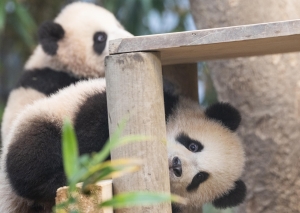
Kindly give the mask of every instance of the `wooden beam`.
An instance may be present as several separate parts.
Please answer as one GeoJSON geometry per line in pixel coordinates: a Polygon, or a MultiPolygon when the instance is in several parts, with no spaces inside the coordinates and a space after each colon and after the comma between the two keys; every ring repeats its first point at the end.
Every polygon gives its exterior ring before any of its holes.
{"type": "MultiPolygon", "coordinates": [[[[107,91],[109,126],[110,135],[114,132],[120,121],[125,118],[129,118],[123,135],[134,134],[144,135],[152,137],[147,141],[133,143],[111,150],[111,155],[112,159],[125,158],[139,158],[143,162],[143,166],[139,171],[123,177],[114,179],[113,182],[114,194],[131,191],[153,191],[170,193],[170,188],[169,173],[166,140],[166,131],[162,85],[162,79],[160,58],[158,53],[129,53],[109,56],[106,59],[106,69],[107,91]]],[[[158,205],[138,207],[116,210],[115,213],[158,212],[171,213],[171,207],[170,203],[166,203],[158,205]]]]}
{"type": "Polygon", "coordinates": [[[191,31],[175,33],[153,35],[147,36],[139,36],[131,38],[118,39],[110,41],[109,48],[110,54],[115,54],[140,51],[157,51],[161,53],[161,60],[163,65],[174,64],[190,63],[207,60],[230,58],[238,57],[270,54],[291,52],[300,51],[300,20],[287,21],[248,25],[211,29],[191,31]]]}

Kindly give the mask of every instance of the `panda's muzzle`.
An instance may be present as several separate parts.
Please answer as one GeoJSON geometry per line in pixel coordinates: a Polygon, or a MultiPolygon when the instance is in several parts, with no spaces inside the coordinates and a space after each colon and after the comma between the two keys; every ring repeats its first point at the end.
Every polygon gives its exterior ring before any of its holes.
{"type": "Polygon", "coordinates": [[[172,165],[170,169],[172,169],[174,174],[176,175],[174,176],[180,177],[182,174],[182,166],[181,161],[178,157],[174,157],[172,161],[172,165]]]}

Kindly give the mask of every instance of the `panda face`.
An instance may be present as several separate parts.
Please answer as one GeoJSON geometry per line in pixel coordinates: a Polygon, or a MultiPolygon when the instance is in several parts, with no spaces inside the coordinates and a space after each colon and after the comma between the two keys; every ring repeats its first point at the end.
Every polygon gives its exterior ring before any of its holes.
{"type": "Polygon", "coordinates": [[[104,64],[104,59],[107,54],[108,56],[108,41],[114,39],[122,37],[131,37],[132,35],[123,29],[123,28],[113,15],[108,11],[102,8],[89,3],[77,2],[66,7],[53,22],[60,24],[65,29],[65,37],[57,43],[59,46],[56,57],[63,64],[68,65],[68,69],[80,75],[80,74],[84,73],[85,77],[99,77],[104,75],[104,66],[99,66],[99,64],[104,64]]]}
{"type": "Polygon", "coordinates": [[[91,78],[104,76],[104,60],[108,53],[108,41],[114,39],[128,37],[132,37],[132,35],[124,29],[116,19],[113,14],[103,8],[90,3],[82,2],[74,2],[74,3],[67,5],[55,19],[53,22],[46,22],[40,27],[39,34],[39,40],[41,45],[37,47],[36,51],[27,63],[25,67],[27,69],[39,68],[47,66],[56,70],[65,70],[78,77],[91,78]]]}
{"type": "Polygon", "coordinates": [[[169,172],[172,192],[188,199],[189,205],[197,207],[212,201],[226,193],[233,188],[235,183],[240,177],[242,173],[244,165],[244,152],[240,141],[236,134],[217,122],[206,117],[202,110],[188,109],[180,108],[169,120],[167,124],[168,150],[169,172]]]}

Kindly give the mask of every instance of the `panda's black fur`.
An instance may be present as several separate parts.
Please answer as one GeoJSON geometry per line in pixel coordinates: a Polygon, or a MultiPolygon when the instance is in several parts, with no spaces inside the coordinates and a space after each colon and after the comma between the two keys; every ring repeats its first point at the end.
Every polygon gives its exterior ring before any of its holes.
{"type": "MultiPolygon", "coordinates": [[[[27,208],[43,209],[43,208],[54,204],[56,189],[66,184],[66,179],[63,170],[61,150],[61,130],[63,118],[55,114],[57,110],[66,107],[71,107],[72,111],[66,111],[66,116],[72,117],[78,139],[80,154],[96,152],[101,150],[108,137],[108,123],[105,84],[103,79],[80,82],[62,90],[48,99],[36,101],[32,106],[28,106],[20,115],[14,125],[7,142],[8,146],[4,147],[4,154],[2,157],[2,164],[8,176],[9,184],[18,195],[31,201],[27,208]],[[69,100],[64,100],[69,96],[75,101],[68,106],[63,106],[69,100]],[[53,106],[46,109],[43,106],[53,106]]],[[[240,117],[238,111],[228,104],[219,103],[205,110],[207,119],[212,119],[225,126],[230,129],[235,129],[236,124],[240,122],[240,117]],[[235,122],[227,122],[230,117],[234,118],[235,122]],[[224,113],[227,114],[224,120],[224,113]]],[[[244,183],[240,180],[236,180],[235,185],[224,194],[216,197],[213,201],[214,206],[222,208],[229,207],[237,205],[243,201],[246,189],[244,183]]],[[[164,86],[164,95],[166,118],[167,125],[182,101],[178,95],[172,92],[171,88],[164,86]]],[[[201,180],[196,179],[198,174],[190,180],[190,184],[182,188],[186,193],[191,194],[198,190],[199,186],[209,178],[211,174],[207,171],[201,171],[203,175],[201,180]]],[[[183,144],[187,144],[196,141],[186,136],[176,140],[183,144]]],[[[173,205],[173,212],[187,212],[183,206],[173,205]]],[[[37,212],[48,212],[43,210],[37,212]]]]}
{"type": "Polygon", "coordinates": [[[38,33],[39,41],[40,42],[43,49],[47,54],[54,56],[57,52],[59,46],[58,45],[58,41],[62,39],[64,37],[65,33],[65,31],[61,25],[53,22],[52,21],[48,21],[44,23],[43,24],[39,29],[38,33]]]}

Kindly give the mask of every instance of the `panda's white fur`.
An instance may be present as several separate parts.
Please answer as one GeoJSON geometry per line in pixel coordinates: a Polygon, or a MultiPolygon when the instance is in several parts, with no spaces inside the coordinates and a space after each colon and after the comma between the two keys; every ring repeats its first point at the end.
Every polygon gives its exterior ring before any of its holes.
{"type": "MultiPolygon", "coordinates": [[[[113,14],[105,9],[90,3],[82,2],[76,2],[66,6],[54,20],[54,23],[58,24],[62,27],[64,34],[62,38],[57,41],[54,45],[58,44],[58,48],[55,54],[50,54],[43,49],[43,45],[49,46],[49,43],[40,41],[40,43],[36,48],[25,65],[22,79],[30,72],[44,71],[47,68],[53,71],[70,75],[71,80],[62,84],[52,86],[50,93],[56,92],[57,90],[83,78],[95,78],[104,76],[104,59],[108,52],[108,43],[100,55],[95,53],[93,49],[93,37],[96,32],[105,32],[107,35],[107,42],[110,40],[123,37],[131,37],[132,35],[124,29],[116,19],[113,14]]],[[[10,94],[4,114],[1,131],[2,139],[5,144],[5,138],[11,128],[12,123],[19,112],[23,109],[25,105],[32,103],[36,100],[50,95],[32,86],[28,82],[25,88],[22,84],[17,86],[10,94]]],[[[42,25],[40,29],[40,34],[49,33],[49,37],[55,35],[56,31],[48,33],[52,30],[49,26],[42,25]]],[[[39,76],[39,80],[48,76],[39,76]]],[[[47,87],[48,82],[41,87],[47,87]]],[[[54,80],[48,84],[58,81],[54,80]]],[[[30,78],[37,78],[34,75],[30,78]]]]}
{"type": "MultiPolygon", "coordinates": [[[[55,182],[56,174],[64,171],[46,170],[51,173],[44,180],[34,173],[43,172],[48,164],[55,165],[61,153],[60,149],[54,151],[55,155],[50,155],[51,149],[60,143],[59,131],[65,117],[69,117],[75,126],[75,130],[80,130],[78,137],[79,143],[93,144],[89,137],[94,135],[92,128],[95,128],[97,133],[102,129],[108,128],[106,122],[100,125],[100,119],[93,115],[89,119],[88,114],[98,111],[95,115],[104,114],[103,120],[107,120],[105,88],[105,79],[97,79],[79,82],[66,88],[46,99],[38,100],[24,109],[14,123],[5,143],[1,160],[1,165],[5,172],[0,175],[0,190],[8,193],[0,197],[0,212],[12,213],[21,212],[29,211],[33,208],[41,208],[40,204],[46,208],[54,203],[21,198],[12,189],[12,182],[19,184],[17,192],[31,196],[26,184],[33,188],[41,186],[48,182],[55,182]],[[47,144],[48,148],[40,149],[40,143],[53,142],[51,139],[57,137],[55,144],[47,144]],[[50,140],[47,134],[48,129],[52,129],[50,140]],[[40,159],[41,162],[29,161],[30,158],[35,159],[40,159]],[[80,112],[87,110],[82,118],[80,112]],[[84,125],[76,129],[79,122],[84,125]],[[14,162],[8,163],[7,158],[14,162]],[[27,183],[27,179],[33,183],[27,183]],[[91,119],[95,120],[94,124],[91,119]]],[[[165,94],[165,110],[168,115],[167,120],[168,154],[170,170],[171,191],[188,199],[188,207],[178,206],[172,212],[190,212],[201,208],[203,203],[212,202],[229,194],[231,190],[235,190],[235,182],[240,178],[244,164],[244,152],[240,141],[234,132],[215,119],[210,119],[197,103],[182,97],[165,94]],[[203,145],[203,151],[194,153],[178,142],[177,136],[184,132],[190,139],[196,140],[203,145]],[[188,186],[196,174],[201,171],[208,173],[209,177],[203,182],[190,191],[186,191],[188,186]],[[172,161],[175,156],[180,158],[182,165],[182,173],[180,177],[176,176],[172,167],[172,161]]],[[[219,207],[234,206],[243,201],[244,189],[242,189],[241,198],[228,204],[224,200],[219,207]]],[[[101,133],[94,144],[105,143],[106,137],[101,133]]],[[[64,184],[64,181],[59,181],[59,184],[64,184]]],[[[42,193],[39,198],[46,195],[42,193]]]]}

